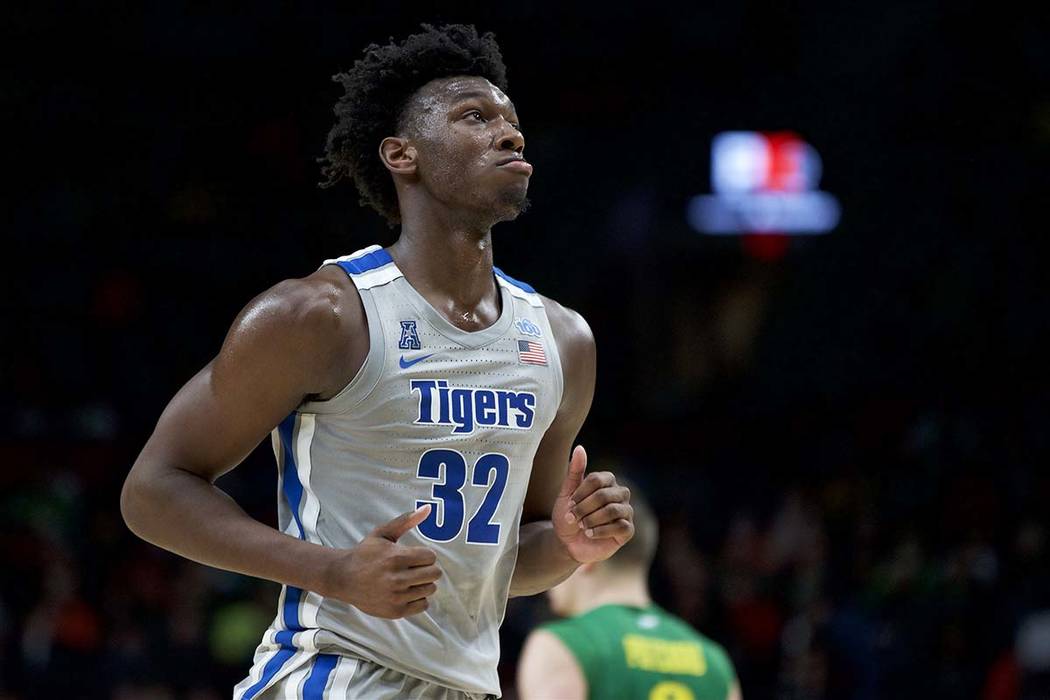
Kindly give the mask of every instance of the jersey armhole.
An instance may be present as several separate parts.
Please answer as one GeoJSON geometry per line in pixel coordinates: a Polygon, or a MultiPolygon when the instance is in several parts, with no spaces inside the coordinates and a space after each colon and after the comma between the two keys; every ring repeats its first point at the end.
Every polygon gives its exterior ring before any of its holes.
{"type": "Polygon", "coordinates": [[[329,399],[303,402],[298,410],[305,413],[328,414],[342,414],[349,411],[370,395],[380,381],[385,363],[386,355],[383,331],[375,301],[370,291],[357,288],[365,313],[365,318],[369,339],[369,348],[365,359],[357,373],[343,389],[329,399]]]}
{"type": "Polygon", "coordinates": [[[564,394],[564,371],[557,339],[545,305],[539,305],[539,316],[543,325],[543,331],[549,338],[550,357],[549,368],[553,378],[555,387],[555,394],[554,409],[556,413],[560,410],[564,394]]]}
{"type": "MultiPolygon", "coordinates": [[[[551,351],[552,360],[551,367],[554,377],[556,388],[556,411],[560,409],[564,396],[564,387],[565,383],[564,376],[564,370],[557,341],[554,337],[553,330],[550,330],[552,339],[551,346],[551,351]]],[[[544,314],[548,329],[550,329],[550,322],[544,314]]]]}
{"type": "Polygon", "coordinates": [[[587,631],[582,627],[577,619],[550,623],[540,628],[556,636],[565,646],[577,662],[587,684],[589,691],[593,692],[597,675],[601,670],[599,655],[599,650],[595,649],[588,637],[587,631]]]}

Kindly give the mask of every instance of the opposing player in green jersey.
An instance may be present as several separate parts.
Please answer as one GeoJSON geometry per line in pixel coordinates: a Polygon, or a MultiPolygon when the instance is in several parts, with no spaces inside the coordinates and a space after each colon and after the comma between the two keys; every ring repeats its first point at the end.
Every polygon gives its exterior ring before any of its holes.
{"type": "Polygon", "coordinates": [[[677,618],[652,603],[646,581],[658,540],[658,524],[651,508],[635,487],[630,500],[634,509],[635,537],[608,560],[581,566],[570,578],[548,592],[552,610],[568,618],[540,626],[527,637],[518,667],[518,688],[521,700],[617,700],[741,700],[741,691],[731,662],[723,648],[677,618]]]}

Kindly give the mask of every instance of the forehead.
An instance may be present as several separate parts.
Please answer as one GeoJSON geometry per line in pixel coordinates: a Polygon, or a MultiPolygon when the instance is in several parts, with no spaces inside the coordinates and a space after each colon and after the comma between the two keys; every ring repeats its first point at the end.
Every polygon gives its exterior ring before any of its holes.
{"type": "Polygon", "coordinates": [[[465,99],[476,98],[485,99],[494,103],[498,106],[514,110],[514,105],[503,91],[486,79],[478,76],[452,76],[454,77],[436,79],[429,82],[420,89],[418,96],[424,102],[437,102],[450,105],[465,99]]]}

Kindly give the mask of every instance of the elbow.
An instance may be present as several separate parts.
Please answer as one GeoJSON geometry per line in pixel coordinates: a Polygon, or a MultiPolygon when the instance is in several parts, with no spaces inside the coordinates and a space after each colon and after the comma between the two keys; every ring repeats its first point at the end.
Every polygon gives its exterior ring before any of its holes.
{"type": "Polygon", "coordinates": [[[120,512],[125,524],[130,531],[138,535],[136,525],[137,505],[136,501],[137,495],[135,483],[135,474],[134,467],[125,480],[120,495],[120,512]]]}
{"type": "Polygon", "coordinates": [[[143,485],[141,475],[136,464],[129,473],[125,480],[120,495],[120,512],[125,524],[131,532],[142,539],[146,539],[143,529],[145,522],[145,515],[149,511],[147,490],[143,485]]]}

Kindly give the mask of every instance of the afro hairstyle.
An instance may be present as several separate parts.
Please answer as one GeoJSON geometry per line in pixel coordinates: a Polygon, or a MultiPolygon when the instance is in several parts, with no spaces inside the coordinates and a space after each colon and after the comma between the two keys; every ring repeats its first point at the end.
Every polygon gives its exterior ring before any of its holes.
{"type": "Polygon", "coordinates": [[[392,37],[387,45],[370,44],[348,72],[333,75],[333,81],[343,84],[344,93],[334,107],[335,123],[328,135],[325,154],[321,159],[323,180],[319,185],[328,188],[345,177],[352,179],[360,195],[359,204],[372,208],[387,220],[391,228],[401,222],[394,182],[377,153],[381,139],[397,134],[410,98],[423,86],[433,80],[458,75],[478,76],[486,79],[505,92],[507,88],[505,67],[499,47],[491,31],[480,36],[473,25],[452,24],[436,27],[423,23],[423,32],[411,35],[396,44],[392,37]]]}

